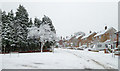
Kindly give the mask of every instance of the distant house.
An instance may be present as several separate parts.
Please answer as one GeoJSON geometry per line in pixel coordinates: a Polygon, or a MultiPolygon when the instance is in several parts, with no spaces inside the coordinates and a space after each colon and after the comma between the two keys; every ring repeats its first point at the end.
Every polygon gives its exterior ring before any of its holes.
{"type": "Polygon", "coordinates": [[[76,41],[77,42],[76,36],[72,36],[69,40],[68,43],[69,41],[69,46],[72,47],[78,46],[77,45],[76,41]]]}
{"type": "Polygon", "coordinates": [[[59,47],[67,47],[68,43],[67,45],[68,41],[66,38],[60,37],[59,42],[58,40],[59,47]]]}
{"type": "Polygon", "coordinates": [[[73,34],[75,35],[73,36],[69,39],[69,46],[78,47],[79,47],[80,44],[78,43],[81,42],[81,38],[86,34],[83,32],[78,32],[73,34]]]}
{"type": "Polygon", "coordinates": [[[59,47],[63,47],[63,41],[62,37],[61,37],[58,42],[59,46],[59,47]]]}
{"type": "Polygon", "coordinates": [[[115,33],[116,37],[116,42],[115,45],[116,43],[116,47],[117,49],[118,45],[120,45],[120,31],[119,31],[115,33]]]}
{"type": "Polygon", "coordinates": [[[76,37],[77,39],[77,46],[75,47],[80,47],[81,46],[82,38],[84,36],[85,36],[85,34],[83,35],[80,35],[76,37]]]}
{"type": "Polygon", "coordinates": [[[66,37],[64,40],[64,46],[66,47],[70,47],[70,41],[68,41],[72,38],[67,36],[66,37]]]}
{"type": "Polygon", "coordinates": [[[82,41],[78,43],[82,45],[87,45],[88,48],[89,46],[89,45],[93,44],[93,38],[96,34],[96,32],[90,32],[90,33],[86,35],[81,38],[82,40],[82,41]]]}
{"type": "Polygon", "coordinates": [[[116,37],[116,35],[114,34],[116,31],[117,30],[112,27],[107,29],[107,25],[105,28],[105,30],[99,32],[95,35],[93,39],[94,41],[94,43],[102,42],[106,42],[110,40],[112,42],[114,42],[116,37]]]}

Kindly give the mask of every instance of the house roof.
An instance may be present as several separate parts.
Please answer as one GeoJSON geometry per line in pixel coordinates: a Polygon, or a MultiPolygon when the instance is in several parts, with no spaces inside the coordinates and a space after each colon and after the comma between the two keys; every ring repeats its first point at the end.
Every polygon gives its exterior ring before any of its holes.
{"type": "Polygon", "coordinates": [[[82,39],[86,38],[95,33],[95,32],[91,33],[90,33],[86,35],[81,38],[82,39]]]}
{"type": "Polygon", "coordinates": [[[116,41],[112,41],[109,39],[104,42],[105,43],[109,43],[118,42],[116,41]]]}
{"type": "Polygon", "coordinates": [[[75,37],[77,38],[77,39],[82,36],[84,36],[82,34],[75,37]]]}
{"type": "Polygon", "coordinates": [[[106,40],[105,43],[111,42],[111,40],[106,40]]]}
{"type": "Polygon", "coordinates": [[[106,30],[103,30],[97,33],[94,37],[96,37],[104,34],[108,31],[115,28],[111,27],[106,30]]]}
{"type": "Polygon", "coordinates": [[[75,38],[78,39],[80,37],[85,35],[85,33],[80,31],[81,32],[74,33],[75,38]]]}
{"type": "Polygon", "coordinates": [[[115,34],[120,33],[120,31],[116,31],[115,34]]]}
{"type": "Polygon", "coordinates": [[[68,40],[72,37],[67,37],[66,40],[68,40]]]}

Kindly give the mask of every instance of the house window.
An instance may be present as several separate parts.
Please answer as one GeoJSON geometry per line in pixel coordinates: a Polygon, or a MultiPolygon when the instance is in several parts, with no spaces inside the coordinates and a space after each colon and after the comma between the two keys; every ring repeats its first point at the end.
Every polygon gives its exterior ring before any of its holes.
{"type": "Polygon", "coordinates": [[[101,36],[98,37],[101,39],[101,36]]]}
{"type": "Polygon", "coordinates": [[[105,47],[108,48],[108,46],[109,45],[105,44],[105,47]]]}
{"type": "Polygon", "coordinates": [[[79,46],[81,46],[81,42],[80,41],[79,46]]]}
{"type": "Polygon", "coordinates": [[[96,45],[99,47],[102,47],[102,45],[100,44],[96,45]]]}

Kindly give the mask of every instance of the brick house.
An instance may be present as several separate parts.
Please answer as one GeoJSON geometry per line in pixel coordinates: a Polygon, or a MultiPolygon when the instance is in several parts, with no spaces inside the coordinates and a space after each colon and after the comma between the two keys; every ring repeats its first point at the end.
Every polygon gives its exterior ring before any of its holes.
{"type": "Polygon", "coordinates": [[[65,38],[61,37],[57,43],[58,43],[60,47],[69,47],[69,38],[67,37],[65,38]]]}
{"type": "Polygon", "coordinates": [[[119,44],[120,46],[120,31],[119,31],[115,33],[116,37],[116,44],[115,42],[116,46],[117,49],[119,44]]]}
{"type": "Polygon", "coordinates": [[[107,29],[107,25],[105,28],[105,30],[101,31],[94,36],[93,38],[94,42],[93,40],[94,44],[100,42],[104,42],[108,40],[112,41],[113,43],[114,39],[115,41],[116,35],[114,34],[116,31],[117,30],[112,27],[107,29]]]}
{"type": "Polygon", "coordinates": [[[61,37],[58,42],[59,46],[58,44],[59,47],[63,47],[63,38],[61,37]]]}
{"type": "Polygon", "coordinates": [[[69,40],[68,43],[70,44],[67,46],[72,47],[78,46],[77,45],[76,41],[77,42],[76,36],[72,36],[69,40]]]}
{"type": "Polygon", "coordinates": [[[89,47],[89,45],[93,44],[93,38],[96,34],[96,32],[91,33],[93,32],[90,32],[90,33],[86,35],[81,38],[82,40],[82,41],[78,43],[82,45],[80,46],[84,45],[88,45],[86,46],[89,47]]]}
{"type": "Polygon", "coordinates": [[[70,39],[67,35],[66,38],[63,39],[63,43],[64,47],[70,47],[69,41],[70,39]]]}
{"type": "Polygon", "coordinates": [[[80,47],[81,46],[82,38],[84,36],[86,35],[84,35],[80,36],[82,35],[76,37],[77,39],[77,46],[75,47],[80,47]]]}
{"type": "Polygon", "coordinates": [[[69,41],[69,46],[78,47],[79,47],[79,42],[83,41],[81,39],[84,35],[85,37],[85,33],[83,32],[78,32],[73,34],[75,35],[71,37],[69,41]]]}

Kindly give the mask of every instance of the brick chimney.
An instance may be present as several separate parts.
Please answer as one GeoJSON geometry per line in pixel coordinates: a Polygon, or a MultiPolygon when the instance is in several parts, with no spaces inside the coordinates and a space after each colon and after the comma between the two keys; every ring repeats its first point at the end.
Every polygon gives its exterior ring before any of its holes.
{"type": "Polygon", "coordinates": [[[105,30],[107,30],[107,26],[105,26],[105,30]]]}
{"type": "Polygon", "coordinates": [[[61,35],[61,39],[62,41],[62,37],[61,35]]]}
{"type": "Polygon", "coordinates": [[[91,33],[92,33],[92,31],[88,32],[91,33]]]}

